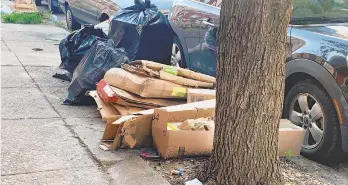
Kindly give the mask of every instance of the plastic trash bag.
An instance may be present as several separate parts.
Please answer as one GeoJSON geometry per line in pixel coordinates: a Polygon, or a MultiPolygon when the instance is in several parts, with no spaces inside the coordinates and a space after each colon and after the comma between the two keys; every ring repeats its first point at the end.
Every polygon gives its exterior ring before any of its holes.
{"type": "Polygon", "coordinates": [[[150,5],[150,1],[143,2],[139,0],[136,0],[134,6],[128,7],[119,11],[115,16],[111,18],[110,27],[108,35],[108,38],[114,40],[115,44],[119,47],[125,48],[128,57],[131,61],[136,60],[148,60],[166,64],[170,64],[171,51],[173,42],[173,37],[174,33],[166,16],[161,13],[155,5],[150,5]]]}
{"type": "Polygon", "coordinates": [[[101,40],[106,41],[107,35],[100,29],[96,29],[92,26],[87,26],[80,30],[71,34],[66,38],[61,41],[59,45],[59,49],[61,58],[61,63],[59,68],[53,76],[53,77],[62,79],[67,81],[71,81],[73,72],[81,60],[84,56],[97,40],[101,40]]]}
{"type": "Polygon", "coordinates": [[[87,91],[96,89],[96,83],[100,81],[104,76],[104,75],[109,69],[119,67],[124,63],[128,63],[129,61],[123,48],[116,48],[112,40],[108,40],[107,42],[100,41],[98,40],[89,51],[83,58],[80,63],[77,67],[74,72],[72,81],[68,89],[68,95],[67,99],[62,104],[94,104],[94,100],[90,97],[85,95],[87,91]]]}

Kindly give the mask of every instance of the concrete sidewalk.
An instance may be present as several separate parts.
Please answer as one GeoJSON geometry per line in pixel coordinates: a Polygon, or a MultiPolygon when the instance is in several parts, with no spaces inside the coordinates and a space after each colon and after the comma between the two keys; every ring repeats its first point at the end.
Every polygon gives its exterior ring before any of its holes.
{"type": "Polygon", "coordinates": [[[27,25],[1,24],[1,31],[1,143],[1,173],[3,185],[22,184],[67,184],[72,185],[81,184],[85,185],[104,184],[138,184],[169,184],[163,178],[138,156],[139,151],[133,150],[111,152],[99,150],[99,141],[103,133],[104,125],[100,118],[99,112],[95,106],[84,106],[76,107],[61,105],[66,96],[66,89],[70,83],[52,78],[55,69],[60,63],[58,45],[60,40],[68,35],[66,31],[57,27],[45,25],[27,25]],[[34,51],[33,48],[39,48],[43,51],[34,51]]]}

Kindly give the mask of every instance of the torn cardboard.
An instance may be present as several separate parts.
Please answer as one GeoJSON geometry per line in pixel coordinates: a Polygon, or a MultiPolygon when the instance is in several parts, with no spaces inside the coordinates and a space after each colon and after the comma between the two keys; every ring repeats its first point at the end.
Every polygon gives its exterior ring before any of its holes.
{"type": "Polygon", "coordinates": [[[206,131],[213,130],[214,128],[214,120],[207,118],[201,118],[197,119],[189,119],[179,124],[177,127],[180,130],[188,130],[197,131],[195,130],[202,131],[206,131]]]}
{"type": "Polygon", "coordinates": [[[117,120],[120,116],[120,114],[112,105],[104,103],[98,95],[96,91],[89,91],[87,94],[93,98],[94,98],[95,101],[98,107],[98,111],[99,110],[103,121],[112,122],[117,120]]]}
{"type": "Polygon", "coordinates": [[[216,90],[204,89],[188,89],[187,102],[188,103],[203,101],[208,100],[215,99],[216,97],[216,90]]]}
{"type": "Polygon", "coordinates": [[[280,119],[279,134],[278,141],[279,155],[282,156],[296,156],[300,155],[301,149],[303,142],[305,133],[304,129],[293,124],[288,120],[284,119],[283,119],[281,121],[280,119]]]}
{"type": "Polygon", "coordinates": [[[138,95],[142,97],[149,98],[169,98],[182,99],[186,99],[187,95],[187,88],[183,86],[170,82],[164,80],[146,77],[140,76],[129,72],[123,69],[119,68],[113,68],[105,73],[104,80],[110,85],[118,88],[138,95]]]}
{"type": "Polygon", "coordinates": [[[114,141],[111,149],[124,148],[148,148],[153,146],[152,135],[151,133],[153,109],[147,110],[136,113],[132,115],[124,116],[119,119],[112,124],[119,125],[119,129],[114,137],[114,141]]]}
{"type": "Polygon", "coordinates": [[[206,155],[210,154],[213,146],[213,142],[214,130],[205,131],[177,130],[173,130],[167,123],[174,125],[176,127],[180,124],[177,122],[183,122],[189,119],[195,119],[207,117],[214,117],[215,113],[215,100],[208,100],[205,101],[170,107],[160,108],[154,110],[152,125],[152,133],[154,145],[157,150],[163,158],[169,158],[185,156],[206,155]]]}

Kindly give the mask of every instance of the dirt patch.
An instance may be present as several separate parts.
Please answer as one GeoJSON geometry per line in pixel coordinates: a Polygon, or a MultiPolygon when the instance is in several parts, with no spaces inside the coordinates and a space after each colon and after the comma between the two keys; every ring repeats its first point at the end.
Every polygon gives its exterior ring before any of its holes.
{"type": "MultiPolygon", "coordinates": [[[[301,157],[285,158],[281,158],[281,165],[282,173],[284,181],[287,185],[318,185],[335,184],[340,185],[347,184],[348,180],[348,164],[343,164],[333,167],[325,166],[300,156],[301,157]]],[[[200,158],[189,158],[177,159],[169,160],[157,159],[148,160],[149,164],[173,185],[182,185],[187,181],[195,178],[197,173],[204,169],[204,164],[208,161],[208,157],[204,157],[200,158]],[[182,172],[183,174],[177,175],[178,172],[182,172]]]]}

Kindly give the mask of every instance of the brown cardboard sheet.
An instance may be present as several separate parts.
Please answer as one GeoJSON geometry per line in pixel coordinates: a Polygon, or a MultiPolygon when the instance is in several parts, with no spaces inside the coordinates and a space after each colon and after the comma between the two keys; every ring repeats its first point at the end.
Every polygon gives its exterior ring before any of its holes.
{"type": "Polygon", "coordinates": [[[160,79],[172,82],[176,84],[177,84],[189,87],[202,88],[210,88],[214,87],[214,83],[203,82],[191,79],[186,78],[169,73],[162,70],[162,71],[158,72],[160,73],[160,79]]]}
{"type": "Polygon", "coordinates": [[[159,79],[146,77],[133,74],[123,69],[119,68],[113,68],[105,73],[104,80],[110,85],[118,88],[138,95],[142,97],[151,98],[167,98],[182,99],[186,99],[187,93],[187,88],[183,86],[174,83],[159,79]]]}
{"type": "Polygon", "coordinates": [[[203,101],[208,100],[215,99],[216,97],[216,90],[206,89],[188,89],[187,102],[188,103],[203,101]]]}
{"type": "Polygon", "coordinates": [[[303,143],[305,133],[304,129],[293,124],[288,120],[284,119],[283,119],[281,121],[280,119],[279,134],[278,141],[279,155],[282,156],[296,156],[300,155],[301,148],[303,143]]]}

